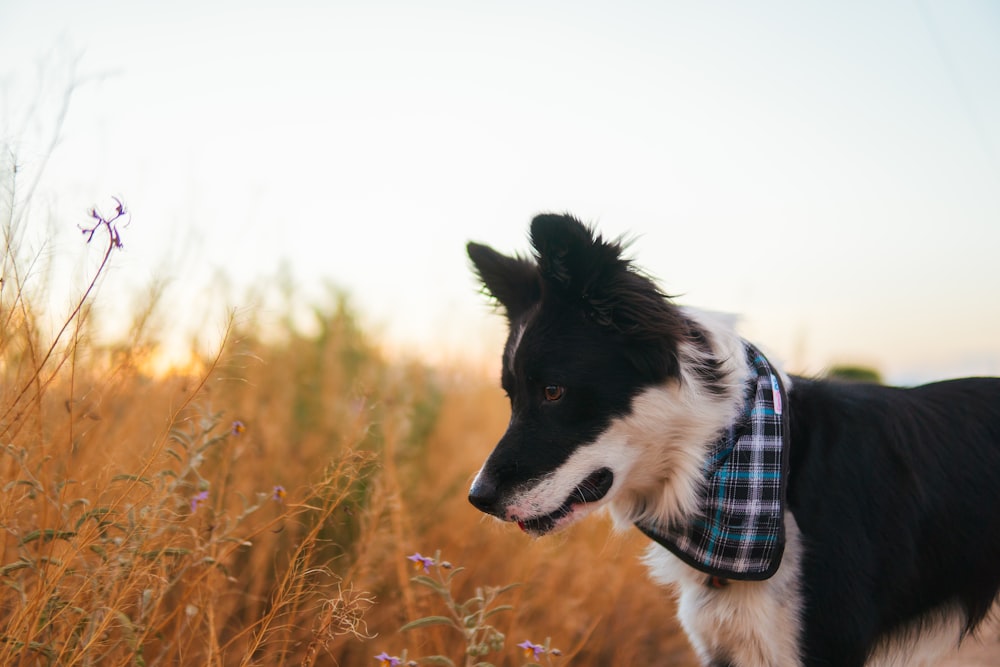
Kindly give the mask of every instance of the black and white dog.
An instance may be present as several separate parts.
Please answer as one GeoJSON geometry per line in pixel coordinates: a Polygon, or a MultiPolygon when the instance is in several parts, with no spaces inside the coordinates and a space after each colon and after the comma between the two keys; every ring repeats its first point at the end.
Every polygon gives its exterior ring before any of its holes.
{"type": "Polygon", "coordinates": [[[622,243],[607,241],[571,216],[540,215],[530,225],[534,258],[506,256],[473,242],[467,249],[484,287],[506,311],[510,333],[502,356],[502,385],[512,402],[509,427],[473,481],[469,498],[476,507],[537,536],[562,528],[605,506],[619,525],[636,525],[653,540],[645,559],[654,579],[679,585],[679,617],[703,663],[715,666],[916,665],[928,655],[952,650],[991,613],[1000,589],[1000,379],[970,378],[906,389],[786,376],[727,324],[677,306],[623,256],[622,243]]]}

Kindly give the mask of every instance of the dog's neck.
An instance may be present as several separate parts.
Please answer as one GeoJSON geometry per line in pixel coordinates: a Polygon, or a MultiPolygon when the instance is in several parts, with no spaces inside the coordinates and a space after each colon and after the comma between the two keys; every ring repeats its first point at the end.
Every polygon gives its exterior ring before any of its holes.
{"type": "Polygon", "coordinates": [[[784,511],[788,461],[786,395],[780,376],[763,354],[752,345],[743,341],[746,363],[750,371],[742,396],[742,406],[737,416],[709,448],[704,459],[698,511],[666,523],[647,519],[636,521],[635,525],[649,537],[668,549],[689,565],[715,577],[738,579],[766,579],[775,572],[780,562],[784,544],[784,511]]]}

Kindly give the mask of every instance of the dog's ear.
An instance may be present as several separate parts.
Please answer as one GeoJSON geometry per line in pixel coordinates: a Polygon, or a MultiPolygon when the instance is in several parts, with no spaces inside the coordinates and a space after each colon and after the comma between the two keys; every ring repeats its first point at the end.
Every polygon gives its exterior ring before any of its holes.
{"type": "Polygon", "coordinates": [[[559,292],[563,297],[583,308],[586,316],[599,325],[629,337],[632,346],[629,353],[635,366],[652,378],[676,373],[676,343],[688,334],[686,320],[666,295],[657,288],[654,282],[634,269],[630,261],[623,256],[624,248],[620,241],[606,241],[577,219],[567,215],[538,215],[531,223],[531,237],[545,289],[559,292]]]}
{"type": "Polygon", "coordinates": [[[612,272],[626,269],[628,263],[621,259],[621,244],[613,242],[609,243],[577,219],[568,215],[543,214],[535,217],[531,224],[531,241],[535,251],[541,276],[553,285],[575,297],[588,298],[590,286],[612,272]]]}
{"type": "Polygon", "coordinates": [[[509,320],[513,321],[539,301],[541,294],[541,286],[537,266],[533,261],[519,257],[509,257],[498,252],[487,246],[471,242],[467,246],[467,252],[486,291],[504,307],[509,320]]]}

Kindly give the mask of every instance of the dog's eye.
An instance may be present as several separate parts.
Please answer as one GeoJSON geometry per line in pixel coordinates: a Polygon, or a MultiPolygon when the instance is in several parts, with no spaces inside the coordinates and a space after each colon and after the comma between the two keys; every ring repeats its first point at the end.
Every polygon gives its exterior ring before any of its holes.
{"type": "Polygon", "coordinates": [[[557,385],[547,385],[544,389],[544,397],[546,401],[552,402],[560,400],[564,393],[564,387],[557,385]]]}

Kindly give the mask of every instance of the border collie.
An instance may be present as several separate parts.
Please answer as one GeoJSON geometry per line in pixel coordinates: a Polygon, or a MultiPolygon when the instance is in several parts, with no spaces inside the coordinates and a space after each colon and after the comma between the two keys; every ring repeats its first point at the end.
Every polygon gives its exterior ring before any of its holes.
{"type": "MultiPolygon", "coordinates": [[[[726,323],[676,305],[624,257],[622,242],[606,240],[570,215],[538,215],[531,224],[532,258],[505,255],[471,242],[467,250],[485,289],[505,311],[510,330],[502,358],[502,385],[511,402],[510,425],[472,482],[469,498],[474,506],[537,537],[562,528],[605,506],[619,526],[636,526],[652,540],[644,559],[654,580],[678,585],[678,616],[703,665],[748,667],[910,665],[957,647],[991,612],[1000,591],[1000,379],[970,378],[905,388],[787,376],[726,323]]],[[[928,324],[935,326],[933,304],[927,304],[928,324]]]]}

